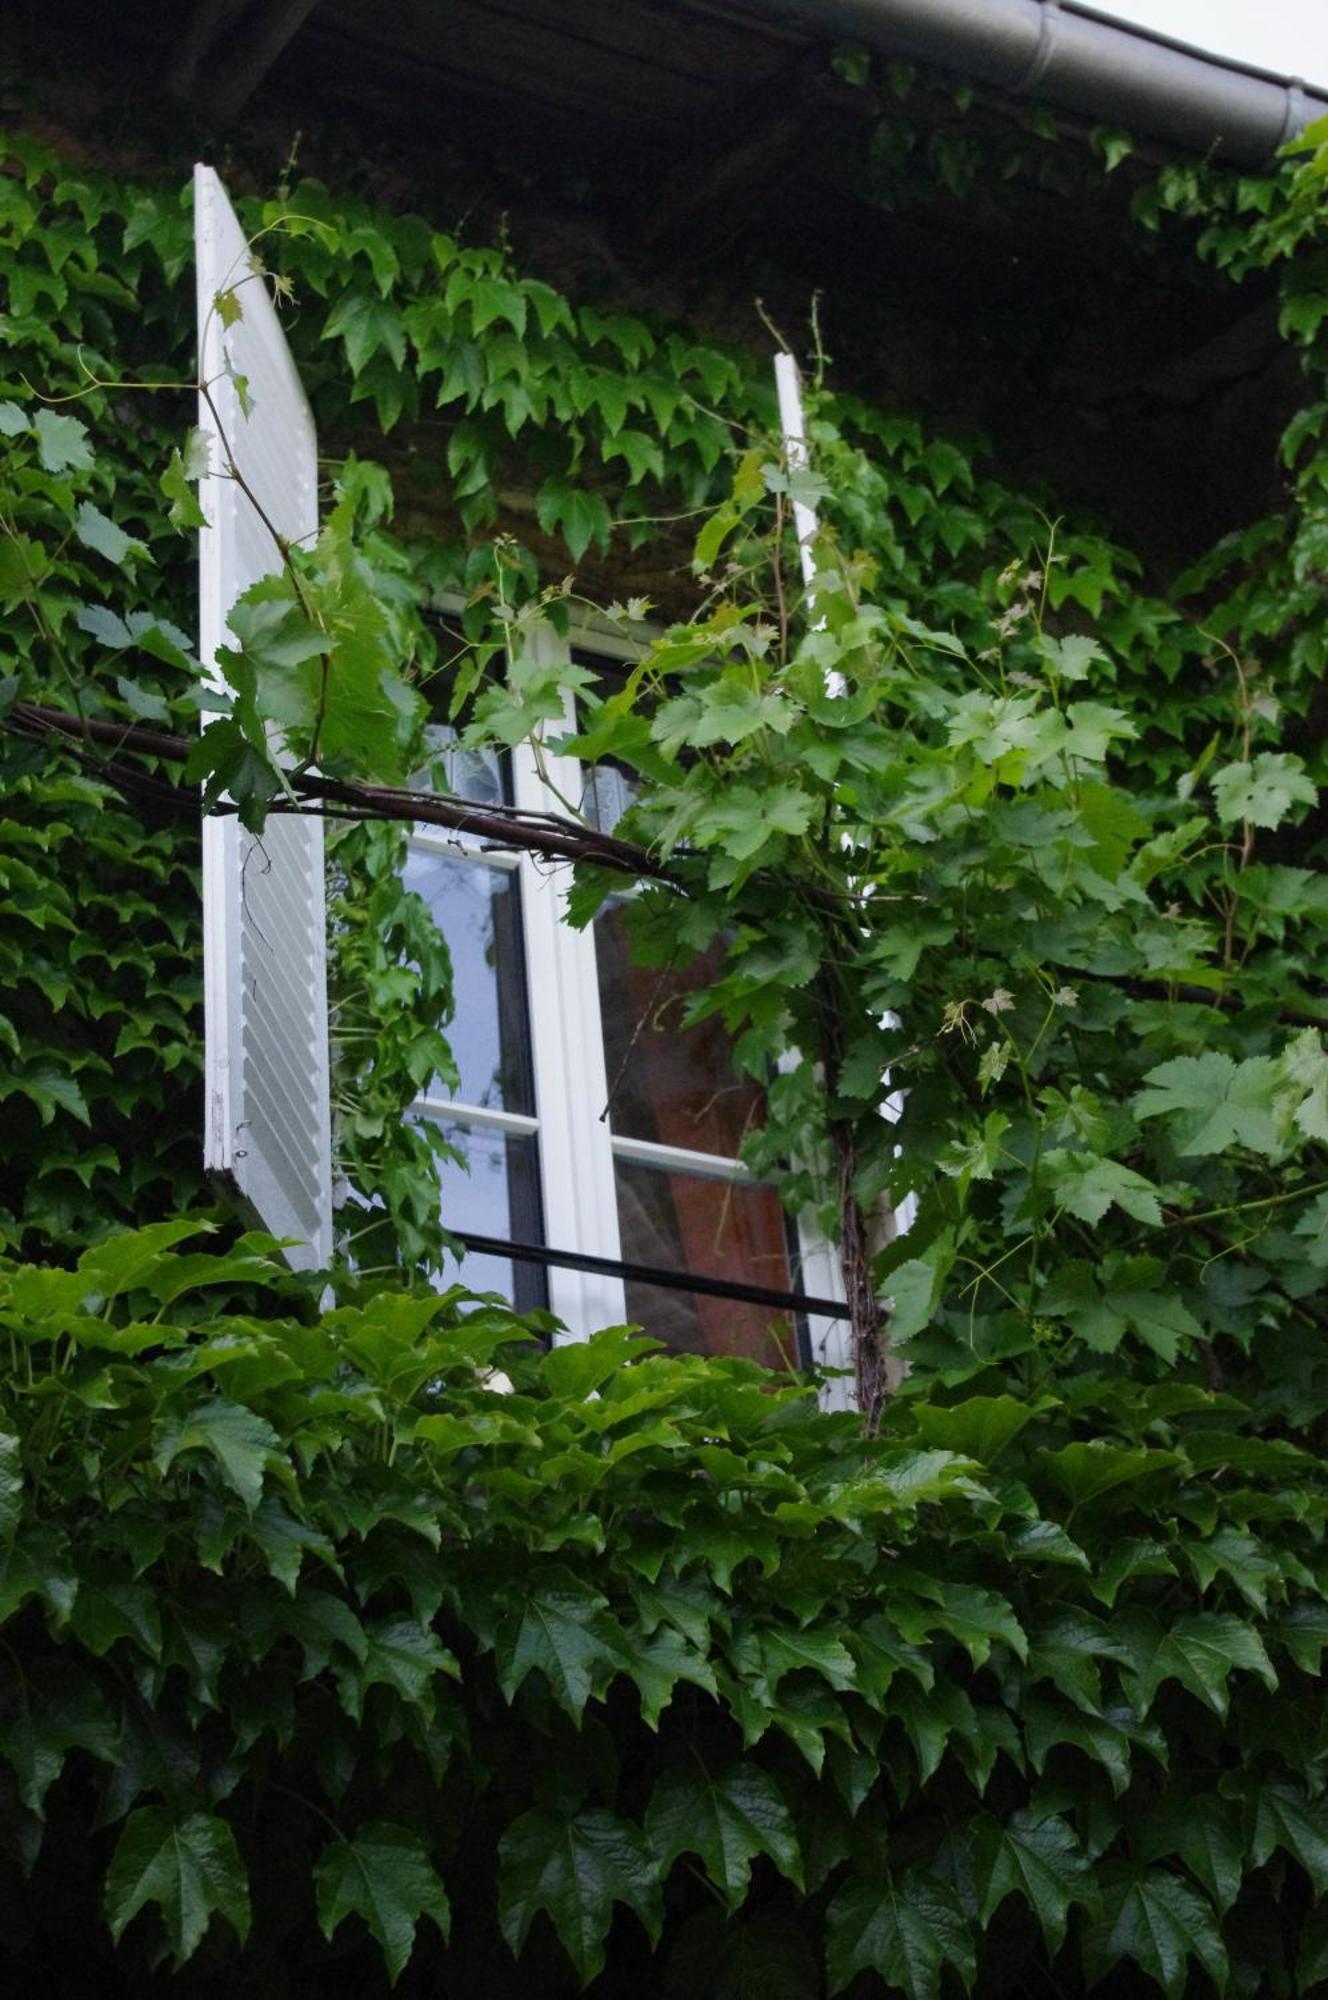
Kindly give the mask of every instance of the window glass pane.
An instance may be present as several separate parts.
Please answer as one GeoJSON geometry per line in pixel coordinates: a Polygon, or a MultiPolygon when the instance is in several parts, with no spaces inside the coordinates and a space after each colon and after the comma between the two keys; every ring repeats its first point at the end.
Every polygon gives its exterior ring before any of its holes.
{"type": "Polygon", "coordinates": [[[412,848],[404,872],[405,885],[428,904],[451,952],[455,987],[454,1018],[445,1030],[460,1072],[459,1100],[486,1108],[532,1113],[534,1109],[518,886],[516,873],[412,848]]]}
{"type": "MultiPolygon", "coordinates": [[[[519,1242],[540,1243],[543,1239],[536,1138],[448,1124],[443,1127],[446,1138],[464,1155],[465,1165],[450,1161],[440,1167],[441,1215],[445,1227],[519,1242]]],[[[518,1312],[548,1306],[546,1274],[543,1267],[471,1250],[461,1261],[447,1260],[440,1283],[444,1286],[459,1281],[476,1291],[497,1291],[512,1301],[518,1312]]]]}
{"type": "MultiPolygon", "coordinates": [[[[619,1160],[615,1165],[623,1261],[730,1281],[793,1290],[786,1221],[779,1199],[771,1188],[665,1171],[619,1160]]],[[[799,1346],[792,1315],[745,1302],[705,1297],[628,1279],[626,1286],[627,1314],[654,1337],[690,1352],[742,1355],[776,1367],[798,1364],[799,1346]]]]}
{"type": "MultiPolygon", "coordinates": [[[[435,724],[426,726],[425,734],[430,754],[429,762],[410,779],[410,789],[422,792],[437,789],[481,805],[496,805],[511,802],[510,761],[507,753],[491,747],[464,749],[457,746],[457,730],[450,725],[435,724]]],[[[422,830],[429,832],[439,831],[421,823],[422,830]]]]}
{"type": "Polygon", "coordinates": [[[638,785],[632,774],[614,760],[604,759],[587,770],[580,803],[581,811],[601,833],[612,834],[625,813],[636,800],[638,785]]]}
{"type": "Polygon", "coordinates": [[[681,1024],[687,996],[714,981],[723,959],[722,943],[695,957],[687,967],[670,971],[631,965],[622,908],[610,907],[595,922],[595,936],[612,1130],[627,1136],[734,1158],[748,1130],[763,1120],[763,1092],[758,1084],[734,1074],[731,1040],[717,1017],[685,1029],[681,1024]]]}

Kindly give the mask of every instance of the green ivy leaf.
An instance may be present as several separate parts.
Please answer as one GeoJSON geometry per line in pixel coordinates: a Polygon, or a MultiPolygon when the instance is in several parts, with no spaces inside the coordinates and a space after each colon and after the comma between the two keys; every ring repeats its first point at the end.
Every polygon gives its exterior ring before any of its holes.
{"type": "Polygon", "coordinates": [[[1184,1861],[1213,1900],[1218,1910],[1224,1914],[1237,1899],[1247,1861],[1247,1846],[1238,1811],[1232,1803],[1220,1798],[1179,1796],[1169,1801],[1145,1821],[1140,1833],[1140,1853],[1150,1862],[1175,1853],[1184,1861]]]}
{"type": "Polygon", "coordinates": [[[1256,1630],[1237,1618],[1211,1613],[1188,1614],[1166,1627],[1144,1611],[1119,1615],[1115,1629],[1129,1650],[1143,1710],[1150,1706],[1160,1684],[1173,1677],[1223,1717],[1228,1709],[1227,1682],[1235,1669],[1257,1673],[1272,1693],[1278,1679],[1256,1630]]]}
{"type": "MultiPolygon", "coordinates": [[[[1016,1438],[1041,1409],[1053,1406],[1048,1399],[1039,1404],[1029,1404],[1007,1395],[975,1396],[950,1406],[919,1403],[912,1414],[920,1434],[927,1443],[977,1460],[988,1466],[1016,1438]]],[[[890,1282],[897,1288],[898,1272],[890,1282]]]]}
{"type": "Polygon", "coordinates": [[[972,1933],[952,1892],[932,1874],[912,1867],[887,1885],[851,1880],[834,1896],[826,1915],[829,1994],[839,1994],[859,1972],[871,1973],[912,2000],[937,2000],[944,1966],[952,1965],[968,1988],[977,1970],[972,1933]]]}
{"type": "Polygon", "coordinates": [[[1210,1905],[1193,1887],[1161,1869],[1144,1872],[1113,1871],[1107,1876],[1101,1915],[1086,1928],[1083,1953],[1090,1981],[1095,1983],[1123,1959],[1131,1959],[1174,2000],[1180,2000],[1186,1985],[1190,1959],[1196,1959],[1221,1991],[1228,1972],[1227,1954],[1210,1905]]]}
{"type": "Polygon", "coordinates": [[[143,1654],[154,1660],[160,1659],[162,1640],[160,1613],[153,1591],[144,1582],[121,1578],[81,1575],[70,1619],[71,1628],[93,1655],[104,1656],[118,1639],[129,1638],[143,1654]]]}
{"type": "Polygon", "coordinates": [[[801,1854],[793,1820],[777,1784],[769,1773],[750,1763],[738,1763],[714,1778],[701,1765],[666,1770],[656,1782],[644,1826],[667,1874],[682,1852],[699,1855],[712,1881],[723,1891],[732,1910],[747,1897],[752,1861],[763,1853],[798,1887],[802,1886],[801,1854]]]}
{"type": "Polygon", "coordinates": [[[578,1723],[593,1688],[597,1672],[605,1662],[617,1663],[617,1651],[598,1628],[607,1600],[576,1580],[568,1571],[556,1571],[525,1596],[502,1622],[495,1645],[499,1682],[505,1697],[510,1703],[532,1669],[539,1669],[560,1704],[578,1723]]]}
{"type": "Polygon", "coordinates": [[[607,505],[602,496],[571,485],[562,479],[552,478],[543,483],[536,496],[536,515],[540,528],[549,534],[561,531],[573,562],[579,562],[592,542],[607,546],[611,530],[611,519],[607,505]]]}
{"type": "Polygon", "coordinates": [[[105,1905],[112,1934],[117,1944],[131,1919],[150,1903],[158,1906],[177,1968],[193,1955],[214,1913],[229,1921],[242,1943],[247,1938],[251,1916],[247,1878],[232,1831],[221,1819],[197,1811],[178,1823],[164,1806],[147,1806],[129,1815],[105,1877],[105,1905]]]}
{"type": "Polygon", "coordinates": [[[450,1907],[446,1892],[421,1839],[409,1830],[393,1823],[377,1822],[360,1826],[350,1840],[339,1840],[322,1850],[314,1866],[318,1920],[324,1935],[329,1940],[348,1915],[359,1915],[382,1949],[390,1983],[394,1986],[413,1952],[418,1924],[426,1916],[435,1923],[445,1939],[450,1935],[450,1907]]]}
{"type": "Polygon", "coordinates": [[[614,1902],[623,1902],[637,1914],[653,1943],[663,1925],[661,1867],[637,1827],[608,1811],[592,1809],[567,1818],[545,1811],[527,1812],[506,1831],[499,1844],[499,1920],[503,1935],[514,1954],[519,1954],[536,1913],[545,1910],[584,1985],[601,1971],[614,1902]]]}
{"type": "Polygon", "coordinates": [[[7,1541],[12,1537],[22,1517],[25,1485],[20,1438],[6,1432],[0,1434],[0,1540],[7,1541]]]}
{"type": "Polygon", "coordinates": [[[1042,1817],[1022,1809],[1003,1825],[988,1815],[979,1820],[975,1830],[974,1879],[981,1921],[985,1929],[1004,1899],[1013,1892],[1021,1895],[1041,1924],[1049,1955],[1054,1957],[1063,1942],[1072,1901],[1091,1905],[1096,1899],[1089,1860],[1071,1827],[1061,1817],[1042,1817]]]}
{"type": "Polygon", "coordinates": [[[1260,1783],[1254,1795],[1254,1827],[1249,1856],[1253,1866],[1262,1866],[1279,1846],[1301,1864],[1310,1878],[1316,1898],[1322,1899],[1328,1891],[1328,1813],[1322,1800],[1309,1801],[1303,1793],[1284,1783],[1260,1783]]]}
{"type": "Polygon", "coordinates": [[[1094,1439],[1086,1443],[1075,1443],[1055,1451],[1044,1451],[1038,1454],[1041,1463],[1075,1508],[1103,1498],[1107,1493],[1124,1486],[1137,1487],[1142,1480],[1170,1471],[1181,1463],[1177,1453],[1143,1447],[1132,1449],[1110,1443],[1104,1439],[1094,1439]]]}
{"type": "Polygon", "coordinates": [[[252,1411],[216,1397],[186,1415],[166,1420],[154,1457],[164,1473],[187,1451],[204,1451],[215,1460],[227,1484],[238,1494],[251,1515],[260,1502],[267,1463],[278,1450],[279,1440],[271,1425],[252,1411]]]}
{"type": "Polygon", "coordinates": [[[347,361],[353,376],[359,376],[372,356],[382,348],[399,370],[405,359],[405,327],[399,308],[388,300],[369,292],[349,290],[344,292],[333,309],[323,329],[323,338],[340,337],[344,342],[347,361]]]}

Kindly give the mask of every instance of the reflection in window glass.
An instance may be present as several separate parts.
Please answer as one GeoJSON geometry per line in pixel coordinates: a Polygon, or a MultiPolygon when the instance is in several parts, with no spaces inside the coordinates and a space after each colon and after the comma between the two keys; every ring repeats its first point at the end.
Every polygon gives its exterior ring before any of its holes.
{"type": "MultiPolygon", "coordinates": [[[[445,1138],[463,1155],[465,1164],[450,1161],[440,1167],[441,1213],[444,1227],[520,1242],[540,1243],[543,1236],[537,1144],[534,1136],[504,1134],[481,1128],[444,1125],[445,1138]]],[[[475,1291],[497,1291],[512,1301],[517,1312],[546,1307],[548,1300],[545,1268],[471,1250],[461,1261],[446,1259],[439,1286],[460,1282],[475,1291]]]]}
{"type": "Polygon", "coordinates": [[[623,768],[611,760],[605,760],[588,770],[580,803],[581,811],[600,832],[611,834],[627,811],[636,801],[638,788],[636,780],[623,768]]]}
{"type": "MultiPolygon", "coordinates": [[[[450,725],[435,724],[427,726],[424,733],[429,750],[429,762],[411,777],[410,788],[418,792],[441,791],[480,805],[497,806],[511,800],[510,760],[506,752],[493,747],[461,748],[457,742],[457,730],[450,725]]],[[[428,833],[438,830],[422,822],[419,830],[428,833]]]]}
{"type": "MultiPolygon", "coordinates": [[[[724,1281],[793,1290],[786,1220],[777,1195],[768,1187],[741,1182],[731,1183],[617,1160],[615,1170],[623,1259],[667,1271],[675,1269],[724,1281]]],[[[697,1295],[627,1280],[627,1316],[672,1347],[698,1353],[743,1355],[774,1367],[798,1365],[798,1342],[791,1316],[749,1303],[697,1295]]]]}
{"type": "Polygon", "coordinates": [[[490,1109],[533,1113],[533,1094],[517,879],[513,873],[481,864],[449,859],[423,850],[411,850],[404,871],[404,883],[427,903],[452,955],[455,994],[454,1017],[445,1030],[460,1074],[459,1101],[490,1109]]]}
{"type": "Polygon", "coordinates": [[[735,1158],[748,1131],[763,1120],[763,1093],[758,1083],[735,1075],[730,1037],[716,1016],[689,1028],[681,1026],[687,997],[715,981],[721,966],[724,948],[718,943],[677,971],[632,965],[622,908],[610,907],[596,920],[595,937],[612,1129],[620,1135],[735,1158]]]}

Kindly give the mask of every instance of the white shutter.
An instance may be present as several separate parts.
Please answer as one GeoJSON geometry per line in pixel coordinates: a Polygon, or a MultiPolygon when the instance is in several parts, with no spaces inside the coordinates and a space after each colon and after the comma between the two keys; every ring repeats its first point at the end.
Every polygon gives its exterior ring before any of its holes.
{"type": "MultiPolygon", "coordinates": [[[[774,368],[787,467],[791,475],[807,469],[809,462],[806,441],[800,375],[795,358],[789,352],[781,351],[774,356],[774,368]]],[[[794,499],[792,509],[804,585],[811,586],[815,572],[815,560],[812,547],[819,525],[815,511],[800,500],[794,499]]]]}
{"type": "MultiPolygon", "coordinates": [[[[229,815],[205,819],[203,833],[206,1130],[205,1166],[241,1197],[270,1232],[299,1241],[289,1260],[300,1269],[324,1267],[331,1255],[331,1185],[323,829],[317,820],[274,815],[258,840],[229,815]]],[[[199,164],[194,179],[200,368],[222,428],[201,396],[199,420],[210,468],[199,489],[208,526],[200,532],[200,654],[207,671],[227,638],[228,613],[242,591],[282,563],[271,531],[226,466],[233,461],[275,530],[291,543],[311,538],[317,531],[316,444],[313,421],[265,282],[254,272],[243,233],[215,171],[199,164]],[[216,306],[217,294],[233,292],[242,316],[227,328],[216,306]]]]}

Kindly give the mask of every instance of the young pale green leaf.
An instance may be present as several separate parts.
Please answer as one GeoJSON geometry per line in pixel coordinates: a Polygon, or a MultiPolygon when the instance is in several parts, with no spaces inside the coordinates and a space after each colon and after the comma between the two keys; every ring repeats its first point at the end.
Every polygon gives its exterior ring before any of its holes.
{"type": "Polygon", "coordinates": [[[604,1947],[616,1901],[624,1903],[636,1913],[653,1942],[662,1924],[662,1866],[636,1826],[608,1811],[591,1809],[566,1818],[548,1811],[529,1811],[508,1828],[499,1844],[498,1922],[513,1954],[519,1954],[538,1911],[546,1911],[582,1982],[587,1984],[604,1966],[604,1947]]]}
{"type": "Polygon", "coordinates": [[[248,1935],[251,1917],[247,1876],[230,1826],[215,1816],[196,1811],[178,1823],[165,1806],[147,1806],[129,1815],[106,1874],[105,1907],[112,1934],[118,1943],[133,1916],[150,1904],[157,1905],[177,1967],[191,1957],[215,1913],[227,1919],[242,1943],[248,1935]]]}
{"type": "Polygon", "coordinates": [[[184,451],[173,450],[159,481],[161,495],[169,503],[168,517],[171,524],[183,532],[208,529],[209,524],[200,504],[197,491],[197,482],[207,471],[207,453],[199,432],[192,432],[184,451]]]}
{"type": "Polygon", "coordinates": [[[124,567],[127,561],[144,557],[147,553],[144,544],[128,535],[114,522],[90,502],[82,502],[74,519],[74,531],[77,539],[117,567],[124,567]]]}
{"type": "Polygon", "coordinates": [[[330,1939],[347,1916],[358,1915],[382,1948],[390,1984],[395,1985],[414,1950],[417,1928],[422,1918],[431,1918],[445,1938],[449,1935],[451,1912],[445,1888],[419,1835],[393,1823],[375,1822],[360,1826],[349,1840],[340,1840],[323,1849],[314,1866],[318,1921],[325,1937],[330,1939]]]}
{"type": "Polygon", "coordinates": [[[945,1966],[953,1966],[966,1987],[970,1987],[977,1967],[972,1932],[952,1892],[933,1875],[913,1867],[885,1885],[851,1879],[836,1895],[826,1914],[826,1955],[830,1995],[840,1993],[859,1973],[870,1973],[911,2000],[937,2000],[945,1966]]]}
{"type": "Polygon", "coordinates": [[[1139,1120],[1165,1115],[1173,1115],[1176,1149],[1183,1156],[1207,1156],[1238,1144],[1272,1159],[1284,1151],[1290,1110],[1281,1065],[1272,1058],[1254,1057],[1238,1064],[1225,1054],[1211,1050],[1198,1057],[1180,1056],[1149,1071],[1144,1077],[1145,1089],[1133,1101],[1132,1109],[1139,1120]]]}
{"type": "Polygon", "coordinates": [[[1308,776],[1302,758],[1292,753],[1261,752],[1250,762],[1240,762],[1227,765],[1213,773],[1212,786],[1219,817],[1228,824],[1247,822],[1259,828],[1274,829],[1299,805],[1314,806],[1318,791],[1308,776]]]}
{"type": "Polygon", "coordinates": [[[40,408],[33,419],[32,428],[37,440],[39,461],[45,470],[52,473],[91,469],[94,462],[88,439],[87,427],[78,419],[69,415],[62,415],[48,408],[40,408]]]}
{"type": "Polygon", "coordinates": [[[1113,1204],[1135,1220],[1156,1227],[1163,1220],[1155,1186],[1141,1174],[1119,1162],[1086,1152],[1054,1148],[1043,1157],[1042,1167],[1054,1200],[1079,1220],[1095,1225],[1100,1222],[1113,1204]]]}
{"type": "Polygon", "coordinates": [[[765,1854],[796,1887],[802,1887],[802,1866],[798,1839],[790,1811],[773,1777],[751,1762],[738,1763],[716,1778],[698,1764],[664,1770],[655,1785],[645,1822],[645,1832],[666,1874],[683,1852],[698,1854],[712,1880],[735,1910],[747,1896],[753,1859],[765,1854]]]}
{"type": "Polygon", "coordinates": [[[953,1239],[944,1233],[924,1256],[906,1259],[891,1271],[888,1278],[890,1314],[889,1325],[892,1344],[900,1344],[911,1339],[929,1325],[939,1303],[944,1283],[954,1260],[953,1239]]]}

